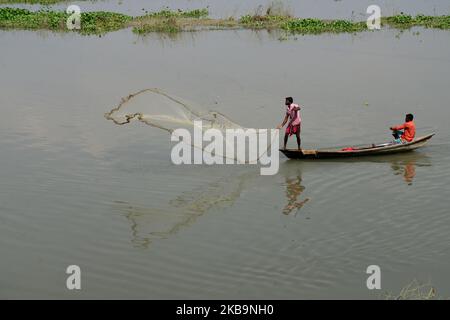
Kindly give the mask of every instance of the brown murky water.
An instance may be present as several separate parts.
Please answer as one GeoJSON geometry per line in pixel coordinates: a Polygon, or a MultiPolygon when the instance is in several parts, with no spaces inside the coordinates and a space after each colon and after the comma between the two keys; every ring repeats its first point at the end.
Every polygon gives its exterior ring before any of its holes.
{"type": "Polygon", "coordinates": [[[366,266],[377,263],[382,269],[382,290],[397,292],[414,279],[432,283],[443,297],[450,294],[449,266],[450,220],[448,209],[450,157],[448,120],[449,116],[450,32],[417,29],[420,34],[387,30],[364,34],[307,36],[283,41],[268,32],[230,31],[187,33],[172,39],[155,35],[140,40],[127,29],[101,38],[27,32],[0,32],[0,137],[0,298],[378,298],[379,293],[366,289],[366,266]],[[416,114],[418,134],[437,131],[429,146],[410,154],[352,160],[309,162],[289,161],[282,157],[277,176],[260,176],[258,166],[174,166],[169,159],[171,144],[168,134],[138,123],[118,127],[102,116],[125,95],[147,87],[159,87],[201,105],[217,109],[246,126],[271,128],[283,117],[282,97],[292,94],[302,105],[304,147],[322,147],[389,140],[388,126],[400,122],[407,111],[416,114]],[[74,293],[65,289],[66,266],[77,263],[82,269],[82,291],[74,293]]]}

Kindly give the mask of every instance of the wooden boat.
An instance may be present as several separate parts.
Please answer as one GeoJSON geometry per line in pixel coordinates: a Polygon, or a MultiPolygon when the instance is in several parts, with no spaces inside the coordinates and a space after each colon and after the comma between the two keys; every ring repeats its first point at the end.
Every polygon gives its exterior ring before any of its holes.
{"type": "Polygon", "coordinates": [[[411,142],[400,144],[388,143],[367,145],[365,146],[359,146],[344,148],[330,148],[313,150],[281,149],[280,150],[286,157],[293,159],[317,159],[351,157],[369,156],[378,155],[383,155],[403,152],[412,151],[425,145],[435,134],[431,134],[417,138],[411,142]]]}

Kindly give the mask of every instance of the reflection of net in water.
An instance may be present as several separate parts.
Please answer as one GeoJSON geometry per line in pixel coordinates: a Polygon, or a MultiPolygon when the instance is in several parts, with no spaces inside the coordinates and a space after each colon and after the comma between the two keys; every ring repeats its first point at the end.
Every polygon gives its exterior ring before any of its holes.
{"type": "MultiPolygon", "coordinates": [[[[235,144],[226,135],[227,129],[243,129],[242,135],[248,129],[233,121],[222,113],[217,111],[202,111],[200,107],[195,108],[186,102],[176,97],[170,95],[156,88],[150,88],[133,93],[122,99],[118,106],[114,108],[104,116],[109,120],[112,120],[115,124],[120,125],[128,124],[133,120],[137,120],[150,126],[164,130],[174,135],[176,129],[183,129],[192,130],[197,122],[201,120],[202,126],[201,130],[216,129],[222,133],[222,146],[228,143],[235,144]]],[[[267,141],[267,137],[269,132],[267,129],[255,129],[259,141],[266,138],[266,142],[256,155],[250,155],[244,159],[238,159],[236,155],[231,156],[222,152],[215,152],[216,155],[238,161],[240,163],[254,163],[267,153],[275,139],[272,135],[271,141],[267,141]]],[[[192,139],[191,146],[201,149],[206,152],[202,142],[201,146],[192,139]]]]}
{"type": "Polygon", "coordinates": [[[244,187],[244,183],[255,176],[247,173],[236,177],[226,177],[200,188],[185,192],[169,201],[167,205],[159,203],[156,207],[143,207],[132,205],[125,201],[116,201],[115,206],[120,210],[130,223],[132,238],[131,240],[134,246],[141,248],[147,248],[154,240],[167,238],[176,233],[182,228],[190,225],[207,212],[212,209],[218,210],[227,208],[233,205],[235,201],[239,198],[244,187]]]}

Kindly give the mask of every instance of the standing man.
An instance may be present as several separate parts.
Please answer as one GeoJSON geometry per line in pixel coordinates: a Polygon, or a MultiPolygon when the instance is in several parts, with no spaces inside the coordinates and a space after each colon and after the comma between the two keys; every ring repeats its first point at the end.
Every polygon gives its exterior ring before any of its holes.
{"type": "Polygon", "coordinates": [[[277,129],[281,129],[289,120],[288,126],[286,128],[284,139],[284,148],[285,150],[288,140],[289,136],[296,134],[297,140],[298,150],[301,150],[301,142],[300,135],[301,127],[300,106],[293,103],[293,98],[288,96],[285,100],[286,110],[286,114],[282,123],[282,124],[277,127],[277,129]]]}

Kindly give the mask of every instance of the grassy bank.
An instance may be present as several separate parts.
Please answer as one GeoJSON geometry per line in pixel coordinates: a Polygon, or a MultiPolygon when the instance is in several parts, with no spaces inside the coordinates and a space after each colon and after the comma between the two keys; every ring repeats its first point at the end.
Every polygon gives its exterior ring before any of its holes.
{"type": "MultiPolygon", "coordinates": [[[[292,34],[348,33],[355,33],[368,30],[365,21],[361,22],[342,20],[298,19],[286,14],[245,15],[237,19],[233,18],[225,19],[215,19],[209,18],[207,8],[188,11],[177,10],[177,11],[164,10],[157,12],[148,13],[142,16],[134,17],[112,12],[87,12],[81,14],[81,30],[77,31],[83,34],[101,34],[126,28],[132,28],[133,32],[140,34],[156,32],[172,33],[202,29],[280,29],[292,34]]],[[[69,31],[66,24],[69,15],[64,12],[45,10],[33,12],[25,9],[11,8],[0,8],[0,29],[15,29],[48,30],[65,32],[69,31]]],[[[418,26],[440,29],[450,29],[450,16],[430,16],[418,15],[414,17],[404,14],[382,18],[382,25],[393,28],[402,29],[418,26]]]]}

